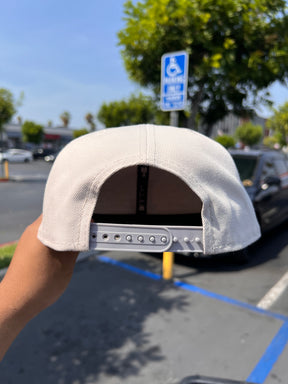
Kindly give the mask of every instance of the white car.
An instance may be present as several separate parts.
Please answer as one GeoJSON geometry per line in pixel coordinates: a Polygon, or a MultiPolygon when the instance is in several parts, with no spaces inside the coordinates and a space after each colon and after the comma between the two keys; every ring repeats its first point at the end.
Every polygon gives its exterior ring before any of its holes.
{"type": "Polygon", "coordinates": [[[0,152],[0,162],[2,162],[6,160],[9,162],[29,162],[33,160],[33,156],[32,152],[26,150],[18,149],[9,149],[3,152],[0,152]]]}

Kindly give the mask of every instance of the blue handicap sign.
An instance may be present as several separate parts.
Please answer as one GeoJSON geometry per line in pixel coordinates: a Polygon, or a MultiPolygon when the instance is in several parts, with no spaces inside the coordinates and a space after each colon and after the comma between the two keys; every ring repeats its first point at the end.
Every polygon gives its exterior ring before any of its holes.
{"type": "Polygon", "coordinates": [[[183,51],[169,53],[162,55],[161,68],[161,109],[164,111],[169,111],[182,110],[186,108],[187,94],[188,72],[188,56],[187,52],[183,51]]]}

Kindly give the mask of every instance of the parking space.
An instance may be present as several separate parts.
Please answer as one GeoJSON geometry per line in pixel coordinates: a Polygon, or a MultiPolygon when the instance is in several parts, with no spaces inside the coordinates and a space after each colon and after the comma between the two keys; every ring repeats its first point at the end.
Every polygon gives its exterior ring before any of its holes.
{"type": "Polygon", "coordinates": [[[259,309],[255,306],[179,280],[168,283],[163,281],[159,272],[160,259],[148,257],[148,265],[142,255],[134,255],[133,263],[124,262],[124,255],[109,254],[93,255],[77,265],[71,284],[62,298],[52,307],[43,312],[26,327],[8,353],[1,367],[1,381],[12,384],[23,383],[98,383],[114,384],[119,383],[154,384],[177,383],[185,376],[197,374],[237,380],[249,380],[256,383],[274,384],[287,382],[288,375],[285,369],[286,345],[288,338],[287,316],[259,309]]]}
{"type": "MultiPolygon", "coordinates": [[[[198,374],[237,380],[248,380],[260,384],[288,383],[286,363],[288,356],[287,340],[288,336],[288,311],[285,285],[283,293],[265,310],[257,306],[266,293],[270,291],[288,271],[287,223],[261,240],[253,249],[253,259],[246,265],[236,265],[225,260],[198,260],[177,255],[174,271],[174,281],[166,283],[161,279],[162,267],[161,255],[116,252],[99,255],[94,254],[77,265],[71,284],[62,298],[52,307],[42,313],[28,325],[15,342],[1,366],[0,382],[14,384],[37,383],[76,384],[80,383],[131,384],[176,384],[185,376],[198,374]]],[[[18,183],[10,182],[1,184],[1,193],[5,200],[5,206],[1,205],[2,231],[2,242],[17,239],[25,226],[41,212],[42,197],[50,165],[40,162],[41,172],[36,173],[36,162],[23,168],[26,177],[35,174],[39,180],[36,184],[32,178],[18,183]]],[[[11,168],[12,175],[17,176],[21,169],[11,168]]]]}
{"type": "MultiPolygon", "coordinates": [[[[247,378],[248,382],[259,383],[267,383],[282,382],[281,376],[272,370],[277,366],[277,370],[284,367],[279,360],[285,349],[288,342],[288,317],[279,313],[266,310],[237,299],[204,289],[198,286],[174,279],[173,285],[182,290],[198,295],[198,299],[202,302],[208,298],[218,302],[218,306],[215,312],[212,305],[207,303],[208,317],[214,319],[215,322],[211,329],[216,332],[218,336],[222,334],[218,330],[219,324],[225,324],[226,336],[229,340],[235,340],[232,335],[237,336],[243,326],[243,320],[250,331],[245,334],[249,336],[250,346],[252,350],[252,356],[255,352],[251,345],[251,338],[253,346],[259,353],[261,349],[260,345],[265,339],[267,329],[265,325],[263,327],[263,319],[258,319],[258,327],[254,328],[250,318],[243,317],[243,310],[251,315],[254,313],[265,317],[266,319],[271,318],[281,321],[275,335],[268,344],[261,357],[247,378]],[[242,309],[241,315],[236,316],[240,323],[231,318],[223,303],[238,309],[242,309]],[[223,318],[220,320],[214,315],[222,312],[223,318]],[[257,329],[261,333],[256,332],[257,329]],[[252,339],[255,335],[255,340],[252,339]]],[[[105,256],[100,256],[99,259],[105,262],[130,271],[134,273],[142,275],[152,279],[157,279],[161,277],[157,274],[151,273],[138,268],[134,265],[128,264],[122,261],[117,261],[112,257],[116,254],[111,254],[112,258],[105,256]]],[[[243,363],[248,368],[247,357],[249,362],[255,360],[246,352],[245,357],[235,349],[237,342],[234,347],[227,348],[239,366],[243,363]]],[[[223,346],[225,350],[225,340],[220,343],[214,342],[214,337],[210,335],[208,340],[202,339],[205,347],[211,344],[220,346],[221,353],[223,353],[223,346]]],[[[235,374],[230,379],[236,378],[235,374]]],[[[199,323],[200,324],[205,323],[205,320],[199,323]]],[[[215,376],[214,372],[209,374],[215,376]]],[[[244,339],[240,341],[245,343],[244,339]]],[[[217,352],[213,350],[213,354],[217,352]]]]}

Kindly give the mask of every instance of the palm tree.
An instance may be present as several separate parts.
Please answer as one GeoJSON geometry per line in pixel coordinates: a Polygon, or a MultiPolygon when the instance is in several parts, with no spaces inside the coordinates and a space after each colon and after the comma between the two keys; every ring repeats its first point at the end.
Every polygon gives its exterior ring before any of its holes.
{"type": "Polygon", "coordinates": [[[94,121],[94,117],[91,113],[87,113],[85,117],[85,118],[87,122],[90,126],[90,131],[95,131],[96,129],[96,125],[94,121]]]}
{"type": "Polygon", "coordinates": [[[71,114],[69,112],[65,111],[60,115],[60,118],[62,121],[64,127],[67,128],[70,122],[71,118],[71,114]]]}

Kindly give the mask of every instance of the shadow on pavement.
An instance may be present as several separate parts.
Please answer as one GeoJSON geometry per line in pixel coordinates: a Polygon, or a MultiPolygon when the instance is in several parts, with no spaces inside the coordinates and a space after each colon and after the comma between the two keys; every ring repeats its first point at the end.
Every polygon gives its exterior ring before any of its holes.
{"type": "Polygon", "coordinates": [[[155,344],[150,334],[145,331],[145,323],[151,315],[161,312],[168,314],[172,311],[184,311],[189,304],[186,300],[185,295],[180,292],[173,296],[170,291],[176,289],[164,282],[147,279],[99,262],[93,258],[89,261],[78,264],[69,287],[60,300],[29,323],[16,340],[6,356],[1,366],[1,382],[8,384],[25,383],[58,384],[78,384],[92,382],[97,379],[101,382],[101,375],[116,376],[118,380],[139,375],[140,371],[150,363],[162,361],[166,358],[161,354],[161,347],[155,344]]]}

